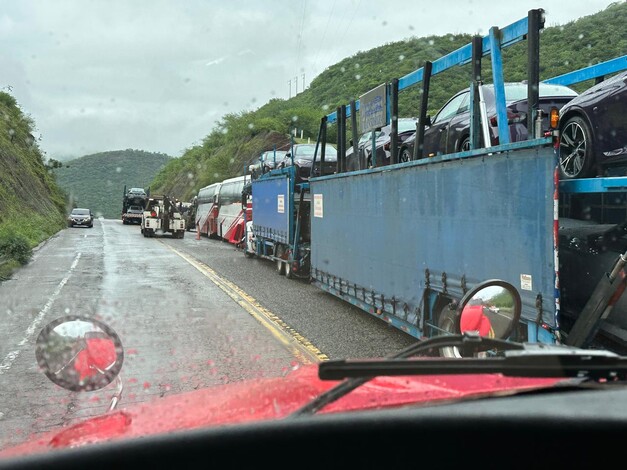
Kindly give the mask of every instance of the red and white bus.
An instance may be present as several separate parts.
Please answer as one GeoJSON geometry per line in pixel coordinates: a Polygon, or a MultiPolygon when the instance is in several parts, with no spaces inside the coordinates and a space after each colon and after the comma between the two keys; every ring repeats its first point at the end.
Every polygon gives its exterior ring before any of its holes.
{"type": "Polygon", "coordinates": [[[219,236],[218,231],[219,194],[221,182],[212,184],[200,189],[197,198],[197,205],[195,223],[197,228],[200,232],[200,234],[205,235],[211,238],[216,238],[219,236]]]}
{"type": "Polygon", "coordinates": [[[243,219],[242,196],[242,192],[246,183],[250,182],[250,175],[245,175],[228,179],[223,181],[220,187],[218,197],[218,204],[219,208],[218,212],[217,229],[218,236],[224,240],[233,243],[238,243],[237,236],[235,235],[238,231],[238,226],[243,219]]]}

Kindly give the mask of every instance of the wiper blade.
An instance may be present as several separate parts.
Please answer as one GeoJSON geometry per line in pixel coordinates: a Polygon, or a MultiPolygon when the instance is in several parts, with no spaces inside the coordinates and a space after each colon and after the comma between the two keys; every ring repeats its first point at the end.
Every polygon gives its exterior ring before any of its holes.
{"type": "Polygon", "coordinates": [[[415,344],[388,358],[377,360],[338,360],[326,361],[319,364],[319,378],[326,380],[345,380],[336,386],[320,395],[290,416],[295,417],[312,414],[344,396],[375,377],[384,376],[500,373],[507,376],[530,377],[580,377],[597,380],[605,379],[609,380],[624,379],[627,375],[627,358],[615,354],[607,351],[582,349],[560,345],[521,343],[482,337],[468,332],[461,335],[438,336],[415,344]],[[446,347],[457,347],[466,355],[471,355],[476,352],[497,349],[501,350],[502,357],[473,358],[408,359],[424,351],[435,350],[446,347]]]}
{"type": "MultiPolygon", "coordinates": [[[[393,355],[388,359],[408,358],[422,353],[447,347],[459,347],[466,354],[470,355],[476,352],[492,349],[509,350],[515,350],[524,348],[523,344],[504,340],[487,338],[471,333],[459,334],[454,335],[438,336],[418,342],[393,355]]],[[[354,378],[350,378],[321,394],[290,416],[295,417],[312,414],[316,412],[372,379],[372,375],[366,376],[361,375],[354,378]]],[[[324,362],[319,365],[319,377],[320,375],[320,367],[329,362],[324,362]]]]}
{"type": "Polygon", "coordinates": [[[323,362],[319,366],[319,377],[323,380],[339,380],[349,378],[371,378],[379,376],[443,375],[452,374],[485,374],[498,373],[505,376],[542,378],[546,377],[583,378],[595,380],[623,380],[627,375],[627,358],[603,351],[569,350],[550,350],[539,353],[524,350],[504,352],[504,357],[470,358],[411,359],[401,358],[378,360],[340,360],[323,362]]]}

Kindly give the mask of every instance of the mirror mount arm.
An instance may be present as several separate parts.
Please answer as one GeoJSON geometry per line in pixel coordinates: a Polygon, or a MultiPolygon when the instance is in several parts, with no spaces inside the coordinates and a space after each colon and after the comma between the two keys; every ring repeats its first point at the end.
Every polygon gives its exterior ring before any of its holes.
{"type": "Polygon", "coordinates": [[[121,399],[123,390],[123,382],[121,378],[121,375],[118,374],[116,378],[116,390],[111,400],[110,406],[109,407],[109,411],[113,411],[114,410],[121,399]]]}

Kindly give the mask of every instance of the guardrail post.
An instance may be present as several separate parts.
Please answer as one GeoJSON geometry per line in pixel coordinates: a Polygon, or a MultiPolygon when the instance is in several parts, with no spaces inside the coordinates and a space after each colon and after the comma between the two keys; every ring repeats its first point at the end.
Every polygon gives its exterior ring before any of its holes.
{"type": "Polygon", "coordinates": [[[540,36],[539,32],[543,25],[543,10],[537,9],[528,11],[528,33],[527,37],[528,49],[528,77],[527,90],[528,102],[527,125],[528,135],[530,139],[542,137],[536,134],[535,125],[535,120],[537,116],[537,111],[539,107],[539,70],[540,36]]]}
{"type": "Polygon", "coordinates": [[[479,87],[482,82],[481,72],[482,54],[483,40],[481,36],[474,36],[472,40],[472,74],[470,102],[471,123],[470,128],[470,148],[474,150],[481,147],[481,136],[480,127],[481,125],[479,87]]]}
{"type": "Polygon", "coordinates": [[[337,173],[345,172],[346,168],[346,119],[346,106],[342,105],[340,108],[340,112],[338,116],[338,137],[340,144],[338,150],[337,173]]]}
{"type": "Polygon", "coordinates": [[[391,150],[390,160],[391,164],[398,163],[398,106],[399,80],[395,77],[391,83],[391,141],[390,152],[391,150]]]}
{"type": "MultiPolygon", "coordinates": [[[[489,37],[492,59],[492,70],[494,91],[499,143],[499,145],[510,144],[510,132],[507,115],[504,83],[502,63],[501,44],[501,33],[498,27],[491,27],[489,37]]],[[[486,142],[484,147],[489,147],[491,142],[486,142]]]]}
{"type": "Polygon", "coordinates": [[[432,62],[426,60],[423,70],[422,92],[421,101],[420,113],[417,125],[416,137],[415,139],[413,156],[415,160],[423,158],[423,148],[425,124],[427,113],[430,81],[432,70],[432,62]]]}
{"type": "Polygon", "coordinates": [[[356,113],[357,113],[355,100],[351,100],[350,104],[351,124],[352,136],[353,158],[355,162],[357,162],[358,169],[361,169],[359,165],[359,157],[358,142],[359,138],[358,129],[357,118],[356,113]]]}

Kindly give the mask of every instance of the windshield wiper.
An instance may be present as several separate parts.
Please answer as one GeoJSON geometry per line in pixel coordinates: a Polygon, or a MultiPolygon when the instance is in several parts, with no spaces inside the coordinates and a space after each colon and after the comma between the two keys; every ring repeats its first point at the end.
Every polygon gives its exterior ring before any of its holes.
{"type": "Polygon", "coordinates": [[[461,335],[438,336],[418,343],[388,358],[377,360],[335,360],[323,362],[319,366],[319,378],[323,380],[336,380],[347,379],[335,387],[323,393],[291,415],[295,417],[312,414],[349,393],[370,380],[378,376],[391,376],[500,373],[507,376],[530,377],[575,377],[596,380],[609,380],[624,379],[627,375],[627,359],[610,352],[598,350],[586,350],[560,345],[521,343],[483,337],[473,334],[466,333],[461,335]],[[438,359],[408,359],[421,352],[440,349],[445,347],[457,347],[463,356],[470,356],[477,352],[497,349],[501,351],[502,356],[481,358],[470,357],[438,359]]]}
{"type": "Polygon", "coordinates": [[[573,377],[597,380],[607,380],[624,379],[627,375],[627,358],[608,352],[560,348],[535,350],[526,348],[521,351],[505,351],[502,357],[430,359],[408,359],[404,358],[381,360],[340,360],[321,363],[319,367],[319,377],[323,380],[339,380],[347,378],[371,378],[379,376],[392,376],[462,374],[487,374],[498,373],[505,376],[522,377],[563,377],[568,378],[573,377]]]}

